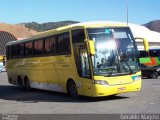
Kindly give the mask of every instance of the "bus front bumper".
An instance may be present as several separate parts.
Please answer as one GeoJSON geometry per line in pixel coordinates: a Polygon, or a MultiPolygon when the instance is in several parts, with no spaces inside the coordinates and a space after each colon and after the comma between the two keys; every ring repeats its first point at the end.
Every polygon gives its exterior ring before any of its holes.
{"type": "Polygon", "coordinates": [[[93,87],[93,97],[97,97],[106,96],[118,94],[122,93],[131,92],[140,91],[141,88],[142,80],[138,80],[136,81],[135,81],[131,83],[119,85],[113,85],[111,86],[107,85],[103,85],[95,84],[93,87]]]}

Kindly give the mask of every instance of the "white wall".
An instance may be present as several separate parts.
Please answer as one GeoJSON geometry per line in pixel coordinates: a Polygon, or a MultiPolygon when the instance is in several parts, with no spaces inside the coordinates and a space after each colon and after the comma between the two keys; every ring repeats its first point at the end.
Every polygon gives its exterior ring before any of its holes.
{"type": "MultiPolygon", "coordinates": [[[[149,48],[160,48],[160,33],[152,31],[147,28],[146,27],[134,24],[129,24],[129,26],[132,32],[134,37],[139,37],[144,38],[148,41],[149,45],[149,48]]],[[[144,41],[140,40],[142,41],[136,40],[137,41],[138,49],[144,49],[144,47],[142,43],[144,41]]]]}

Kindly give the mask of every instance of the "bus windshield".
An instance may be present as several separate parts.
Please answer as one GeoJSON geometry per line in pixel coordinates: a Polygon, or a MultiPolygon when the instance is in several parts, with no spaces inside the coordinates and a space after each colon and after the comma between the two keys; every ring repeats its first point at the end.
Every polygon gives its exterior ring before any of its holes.
{"type": "Polygon", "coordinates": [[[139,71],[140,70],[139,67],[138,60],[137,55],[138,57],[138,52],[131,32],[129,28],[125,27],[123,28],[96,28],[92,29],[92,28],[87,29],[89,40],[93,40],[95,44],[95,54],[96,55],[92,56],[92,62],[94,71],[94,75],[107,76],[114,76],[124,74],[132,74],[139,71]]]}

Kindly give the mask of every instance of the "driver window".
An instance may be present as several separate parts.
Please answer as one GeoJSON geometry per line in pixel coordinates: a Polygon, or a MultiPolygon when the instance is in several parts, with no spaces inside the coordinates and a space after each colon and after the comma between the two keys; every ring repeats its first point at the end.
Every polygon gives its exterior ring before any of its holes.
{"type": "Polygon", "coordinates": [[[90,70],[89,61],[87,53],[87,48],[85,42],[84,43],[85,38],[85,34],[83,29],[75,29],[77,30],[72,30],[72,38],[73,48],[75,60],[76,65],[77,69],[77,71],[80,77],[91,78],[91,74],[90,70]]]}

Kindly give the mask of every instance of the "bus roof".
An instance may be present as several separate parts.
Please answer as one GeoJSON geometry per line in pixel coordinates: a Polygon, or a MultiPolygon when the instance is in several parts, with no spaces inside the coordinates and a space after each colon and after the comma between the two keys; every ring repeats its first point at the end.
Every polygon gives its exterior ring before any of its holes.
{"type": "Polygon", "coordinates": [[[120,22],[108,21],[93,21],[89,22],[85,22],[69,25],[73,27],[79,26],[83,26],[87,28],[90,27],[105,27],[103,26],[108,27],[123,27],[128,25],[125,23],[120,22]]]}
{"type": "Polygon", "coordinates": [[[7,45],[11,45],[14,44],[28,41],[32,40],[39,39],[42,37],[46,37],[52,35],[54,31],[55,35],[57,33],[61,33],[59,32],[64,31],[68,29],[72,29],[80,27],[83,28],[91,28],[106,27],[127,27],[129,26],[125,23],[120,22],[106,21],[93,21],[91,22],[85,22],[73,24],[65,26],[50,30],[42,32],[39,33],[29,38],[21,40],[15,41],[14,41],[7,43],[7,45]]]}

